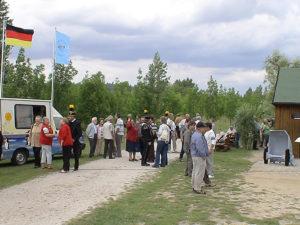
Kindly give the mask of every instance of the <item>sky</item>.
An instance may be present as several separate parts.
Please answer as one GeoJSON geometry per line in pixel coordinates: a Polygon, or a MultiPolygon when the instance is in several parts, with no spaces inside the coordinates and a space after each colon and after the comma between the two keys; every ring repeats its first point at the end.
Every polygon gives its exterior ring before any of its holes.
{"type": "MultiPolygon", "coordinates": [[[[192,78],[201,88],[205,88],[208,80],[211,75],[221,84],[226,87],[234,87],[242,93],[250,87],[254,88],[263,83],[265,73],[263,69],[264,60],[273,50],[278,49],[290,58],[299,56],[300,45],[298,43],[300,36],[300,1],[290,0],[147,0],[87,0],[83,1],[67,0],[7,0],[10,7],[10,16],[14,21],[14,25],[24,28],[31,28],[35,30],[32,47],[26,51],[26,55],[32,59],[33,64],[42,63],[46,65],[46,72],[51,72],[54,32],[55,28],[71,37],[71,58],[79,73],[73,81],[80,82],[87,70],[91,73],[101,71],[105,76],[107,82],[112,82],[117,78],[122,81],[128,81],[133,85],[136,81],[137,72],[140,67],[146,73],[155,53],[159,52],[162,60],[168,63],[168,73],[172,81],[179,79],[192,78]]],[[[15,48],[13,55],[17,52],[15,48]]]]}

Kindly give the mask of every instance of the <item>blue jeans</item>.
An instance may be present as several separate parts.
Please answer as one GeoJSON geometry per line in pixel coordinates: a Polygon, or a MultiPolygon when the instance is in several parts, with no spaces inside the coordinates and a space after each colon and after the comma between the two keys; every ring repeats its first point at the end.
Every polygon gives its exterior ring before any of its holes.
{"type": "Polygon", "coordinates": [[[155,161],[155,166],[159,166],[160,162],[160,157],[161,159],[161,166],[165,166],[167,164],[167,160],[168,144],[164,142],[166,141],[158,141],[157,143],[157,147],[155,161]]]}

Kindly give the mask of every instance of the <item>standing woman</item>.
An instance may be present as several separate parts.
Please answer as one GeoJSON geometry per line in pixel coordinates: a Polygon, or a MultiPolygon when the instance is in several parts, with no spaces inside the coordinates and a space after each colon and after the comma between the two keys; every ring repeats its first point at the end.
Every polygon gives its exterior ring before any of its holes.
{"type": "Polygon", "coordinates": [[[49,118],[44,117],[44,121],[42,125],[40,137],[40,141],[42,153],[41,161],[41,165],[43,169],[45,168],[52,169],[52,144],[53,138],[55,135],[52,128],[50,124],[49,118]]]}
{"type": "Polygon", "coordinates": [[[130,113],[127,117],[127,121],[126,126],[127,130],[126,141],[126,151],[130,152],[129,153],[129,161],[138,161],[136,158],[137,145],[138,137],[138,130],[132,119],[132,117],[130,113]]]}
{"type": "Polygon", "coordinates": [[[42,125],[40,116],[36,116],[35,118],[35,122],[32,126],[29,135],[30,146],[32,146],[34,154],[34,168],[37,168],[41,166],[41,148],[40,137],[42,125]]]}
{"type": "Polygon", "coordinates": [[[99,155],[103,156],[103,146],[102,148],[104,140],[103,135],[103,127],[104,121],[101,117],[100,120],[100,121],[98,125],[97,126],[97,141],[95,155],[97,156],[101,156],[99,155]]]}
{"type": "Polygon", "coordinates": [[[68,124],[68,120],[67,118],[63,118],[60,122],[60,128],[58,137],[60,145],[62,146],[63,160],[63,168],[61,171],[61,173],[65,173],[69,171],[70,167],[70,160],[73,143],[72,135],[70,126],[68,124]]]}

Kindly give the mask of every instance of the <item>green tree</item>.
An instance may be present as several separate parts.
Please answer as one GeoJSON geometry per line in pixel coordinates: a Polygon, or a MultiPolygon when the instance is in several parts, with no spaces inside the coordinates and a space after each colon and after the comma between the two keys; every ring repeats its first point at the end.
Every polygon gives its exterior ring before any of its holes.
{"type": "Polygon", "coordinates": [[[164,94],[165,89],[169,84],[170,77],[167,76],[167,63],[164,63],[161,59],[157,51],[154,56],[153,62],[149,66],[147,74],[143,77],[141,70],[139,70],[138,82],[136,92],[138,95],[139,101],[138,108],[147,108],[150,113],[159,114],[163,113],[165,109],[162,105],[162,98],[164,94]]]}
{"type": "Polygon", "coordinates": [[[78,111],[81,119],[87,124],[93,116],[99,117],[103,117],[113,113],[115,103],[114,103],[112,94],[108,88],[105,82],[105,76],[100,72],[91,75],[87,74],[81,83],[80,88],[79,98],[78,105],[78,111]]]}
{"type": "Polygon", "coordinates": [[[207,117],[213,119],[217,119],[217,118],[220,114],[218,108],[219,110],[219,104],[218,106],[219,100],[218,102],[219,95],[218,97],[219,91],[219,89],[218,84],[216,80],[215,81],[211,75],[210,78],[207,84],[208,86],[206,93],[205,105],[206,105],[205,109],[206,115],[207,117]]]}
{"type": "Polygon", "coordinates": [[[238,92],[233,88],[229,88],[225,93],[224,115],[230,120],[230,124],[236,115],[238,108],[240,104],[240,96],[238,92]]]}
{"type": "MultiPolygon", "coordinates": [[[[74,98],[70,95],[71,91],[72,83],[73,78],[78,74],[78,72],[74,67],[71,61],[68,65],[56,64],[55,63],[54,76],[54,107],[62,113],[65,114],[68,112],[68,106],[69,104],[74,102],[74,98]]],[[[50,88],[50,95],[51,91],[51,84],[52,74],[49,74],[48,88],[50,88]]],[[[50,98],[51,96],[47,97],[50,98]]]]}
{"type": "Polygon", "coordinates": [[[120,82],[117,78],[116,80],[112,86],[112,92],[115,104],[113,106],[114,112],[117,112],[124,116],[128,114],[133,112],[134,108],[133,103],[134,105],[134,100],[133,89],[131,85],[130,85],[128,81],[120,82]]]}

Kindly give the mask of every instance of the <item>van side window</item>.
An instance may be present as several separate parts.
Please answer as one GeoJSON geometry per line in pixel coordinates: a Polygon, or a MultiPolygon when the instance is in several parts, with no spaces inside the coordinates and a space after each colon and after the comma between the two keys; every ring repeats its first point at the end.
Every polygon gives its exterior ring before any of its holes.
{"type": "Polygon", "coordinates": [[[30,129],[36,115],[37,116],[38,115],[42,117],[46,116],[46,107],[43,105],[24,105],[18,104],[16,105],[15,106],[15,125],[16,129],[30,129]]]}

